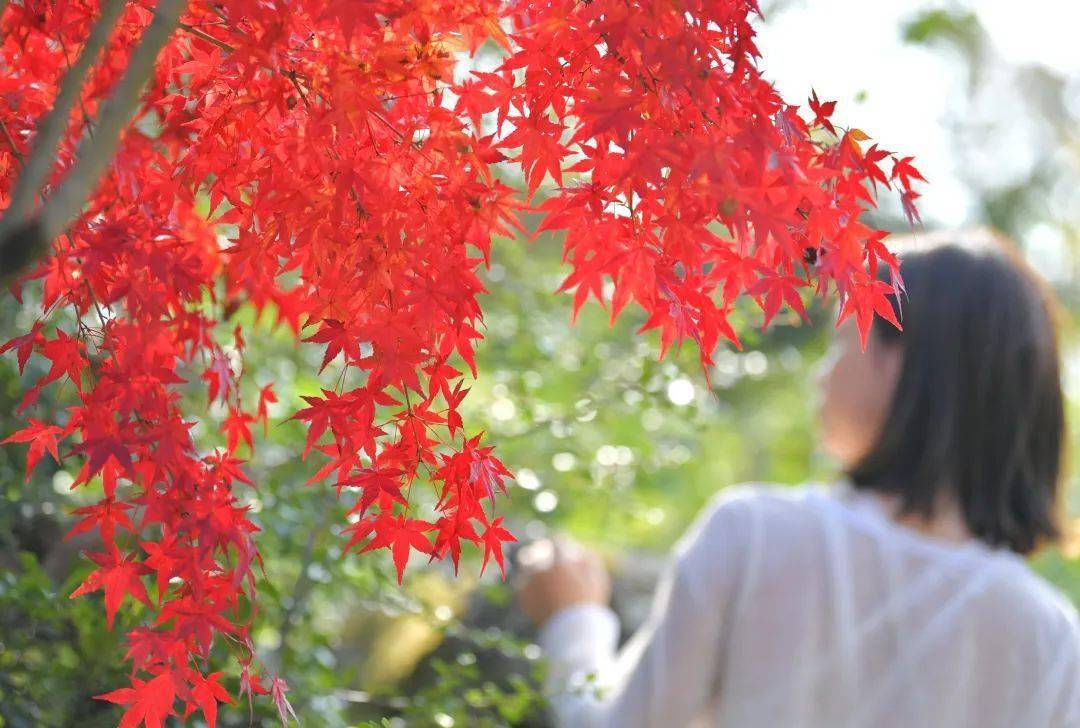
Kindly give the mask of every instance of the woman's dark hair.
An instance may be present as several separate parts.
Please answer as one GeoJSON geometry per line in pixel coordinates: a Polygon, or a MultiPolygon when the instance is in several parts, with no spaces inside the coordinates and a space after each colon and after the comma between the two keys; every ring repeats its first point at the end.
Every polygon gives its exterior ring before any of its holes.
{"type": "Polygon", "coordinates": [[[903,346],[903,362],[886,424],[874,448],[847,473],[856,487],[896,494],[904,513],[930,516],[944,489],[959,504],[969,530],[984,542],[1025,554],[1058,537],[1059,486],[1065,429],[1056,322],[1057,308],[1050,290],[1006,240],[988,231],[977,230],[924,239],[922,248],[900,252],[900,275],[904,289],[899,298],[889,296],[903,327],[902,333],[883,320],[875,320],[872,333],[887,345],[903,346]]]}

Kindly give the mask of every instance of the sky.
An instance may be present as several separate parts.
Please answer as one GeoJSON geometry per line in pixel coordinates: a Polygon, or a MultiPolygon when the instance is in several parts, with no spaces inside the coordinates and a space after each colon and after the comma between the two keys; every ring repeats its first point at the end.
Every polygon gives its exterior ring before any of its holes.
{"type": "Polygon", "coordinates": [[[756,23],[763,72],[789,102],[798,103],[814,88],[822,99],[838,100],[834,121],[863,129],[886,149],[915,156],[930,184],[924,187],[921,211],[928,224],[957,225],[978,222],[971,177],[990,187],[1022,179],[1032,168],[1045,135],[1037,122],[1026,118],[1016,67],[1036,65],[1070,77],[1071,111],[1080,116],[1080,0],[1035,0],[1022,4],[1000,0],[972,0],[946,3],[891,0],[778,0],[764,4],[765,19],[756,23]],[[905,43],[901,35],[905,23],[927,9],[974,10],[989,39],[991,49],[986,71],[991,81],[980,99],[967,99],[967,71],[957,52],[941,47],[923,47],[905,43]],[[947,122],[951,113],[988,126],[990,143],[982,149],[957,150],[947,122]]]}

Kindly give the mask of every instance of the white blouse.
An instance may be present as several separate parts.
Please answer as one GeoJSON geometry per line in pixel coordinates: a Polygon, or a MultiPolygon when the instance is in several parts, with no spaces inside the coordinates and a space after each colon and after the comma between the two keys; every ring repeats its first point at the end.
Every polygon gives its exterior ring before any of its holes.
{"type": "Polygon", "coordinates": [[[658,589],[650,618],[617,655],[618,621],[609,608],[593,605],[574,606],[556,613],[542,628],[539,641],[551,665],[548,686],[555,723],[560,726],[635,726],[804,727],[1005,728],[1080,727],[1080,629],[1074,607],[1014,554],[973,541],[958,545],[928,537],[889,520],[875,499],[843,483],[838,486],[738,486],[722,490],[679,543],[658,589]]]}

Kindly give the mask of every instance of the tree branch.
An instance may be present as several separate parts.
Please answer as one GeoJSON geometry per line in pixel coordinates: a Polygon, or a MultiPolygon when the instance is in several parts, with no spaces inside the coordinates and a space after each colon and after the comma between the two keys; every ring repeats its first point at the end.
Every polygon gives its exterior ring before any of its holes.
{"type": "Polygon", "coordinates": [[[103,5],[100,17],[91,29],[89,36],[78,58],[63,77],[51,111],[39,122],[33,148],[25,160],[11,197],[11,201],[0,223],[0,238],[5,238],[8,231],[28,221],[34,210],[35,200],[46,180],[56,158],[60,141],[67,128],[72,108],[80,97],[85,77],[111,34],[113,28],[125,4],[125,0],[109,0],[103,5]]]}
{"type": "Polygon", "coordinates": [[[97,119],[97,134],[93,140],[84,139],[79,148],[77,163],[43,208],[41,216],[43,234],[50,240],[64,231],[77,216],[102,175],[113,159],[122,131],[131,121],[138,108],[143,89],[150,78],[158,55],[178,25],[180,15],[186,7],[188,0],[159,0],[154,17],[132,55],[124,74],[105,103],[97,119]]]}
{"type": "Polygon", "coordinates": [[[317,523],[309,533],[301,559],[299,572],[291,592],[290,602],[283,612],[280,622],[278,646],[266,657],[266,664],[276,671],[281,671],[282,662],[288,649],[288,640],[294,625],[294,620],[297,613],[304,608],[312,590],[312,581],[308,571],[314,560],[314,550],[316,543],[327,531],[334,511],[333,506],[336,500],[329,491],[326,491],[321,515],[317,523]]]}
{"type": "MultiPolygon", "coordinates": [[[[79,146],[74,166],[37,215],[31,218],[27,213],[10,207],[0,222],[0,279],[5,283],[48,252],[51,241],[66,230],[73,220],[80,214],[90,195],[113,158],[122,132],[137,111],[143,89],[152,74],[157,56],[176,28],[188,0],[159,0],[154,17],[131,56],[123,75],[102,107],[97,119],[97,132],[93,138],[84,138],[79,146]]],[[[66,74],[61,90],[66,106],[60,118],[65,121],[78,94],[84,69],[78,75],[79,84],[70,83],[66,74]]],[[[71,72],[76,72],[85,62],[88,66],[92,61],[85,47],[71,72]]],[[[49,120],[61,110],[60,96],[50,115],[49,120]]],[[[120,0],[111,0],[108,8],[124,3],[120,0]]],[[[25,168],[18,182],[20,188],[27,172],[25,168]]],[[[101,24],[100,19],[90,34],[96,34],[101,24]]],[[[47,168],[38,181],[38,188],[47,173],[47,168]]],[[[29,193],[32,202],[36,189],[29,193]]],[[[32,158],[39,154],[36,146],[32,158]]]]}

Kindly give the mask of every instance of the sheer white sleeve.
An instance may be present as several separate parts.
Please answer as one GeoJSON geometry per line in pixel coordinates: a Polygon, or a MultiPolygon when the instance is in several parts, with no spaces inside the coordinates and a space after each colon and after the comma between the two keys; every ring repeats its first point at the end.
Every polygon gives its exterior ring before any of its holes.
{"type": "Polygon", "coordinates": [[[685,725],[701,714],[715,691],[720,659],[722,616],[729,605],[736,564],[745,563],[745,555],[737,553],[739,533],[747,528],[746,520],[735,497],[742,489],[729,489],[698,520],[677,545],[674,556],[658,586],[649,619],[616,655],[618,623],[610,609],[594,605],[572,607],[555,614],[542,628],[539,639],[550,666],[548,689],[555,724],[577,728],[612,726],[631,728],[636,726],[685,725]]]}

